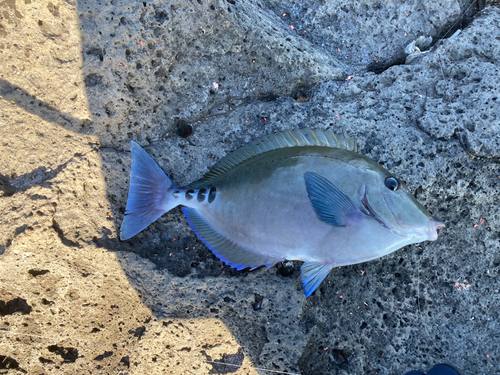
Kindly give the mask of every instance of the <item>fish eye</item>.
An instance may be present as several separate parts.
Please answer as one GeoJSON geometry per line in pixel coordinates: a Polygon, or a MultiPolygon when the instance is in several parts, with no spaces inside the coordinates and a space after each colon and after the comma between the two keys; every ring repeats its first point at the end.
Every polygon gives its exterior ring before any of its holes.
{"type": "Polygon", "coordinates": [[[400,185],[399,181],[394,177],[390,176],[385,179],[385,186],[391,190],[394,191],[399,189],[400,185]]]}

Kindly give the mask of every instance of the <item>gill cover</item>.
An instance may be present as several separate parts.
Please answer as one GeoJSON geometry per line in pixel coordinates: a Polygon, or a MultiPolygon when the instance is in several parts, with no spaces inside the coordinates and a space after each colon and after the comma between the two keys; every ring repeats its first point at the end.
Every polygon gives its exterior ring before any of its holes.
{"type": "Polygon", "coordinates": [[[386,171],[381,168],[375,181],[368,184],[364,199],[364,205],[369,207],[378,218],[388,228],[400,236],[422,240],[430,239],[430,220],[432,219],[430,213],[416,200],[403,183],[386,171]]]}

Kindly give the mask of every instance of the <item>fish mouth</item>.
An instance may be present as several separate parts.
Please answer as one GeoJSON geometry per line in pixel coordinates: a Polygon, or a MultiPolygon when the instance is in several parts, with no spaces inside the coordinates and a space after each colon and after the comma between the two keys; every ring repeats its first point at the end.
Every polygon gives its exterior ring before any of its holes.
{"type": "Polygon", "coordinates": [[[368,187],[365,185],[363,197],[362,196],[361,202],[363,206],[374,219],[387,229],[392,230],[393,230],[373,209],[370,205],[368,201],[367,194],[368,187]]]}
{"type": "Polygon", "coordinates": [[[431,218],[429,222],[430,232],[430,236],[429,240],[432,241],[433,241],[437,240],[438,236],[437,230],[442,229],[445,227],[445,224],[442,222],[435,220],[431,218]]]}
{"type": "MultiPolygon", "coordinates": [[[[374,209],[370,205],[368,201],[367,192],[368,188],[365,184],[364,193],[361,202],[363,206],[370,215],[385,228],[392,231],[398,235],[402,237],[409,237],[409,234],[404,234],[404,228],[400,227],[403,231],[397,229],[391,226],[378,215],[374,209]]],[[[434,219],[430,217],[429,221],[429,225],[427,230],[420,232],[414,232],[419,234],[427,233],[428,237],[427,240],[432,241],[437,240],[438,236],[437,230],[442,229],[445,227],[444,223],[434,219]]],[[[396,218],[394,218],[396,221],[397,222],[396,218]]]]}

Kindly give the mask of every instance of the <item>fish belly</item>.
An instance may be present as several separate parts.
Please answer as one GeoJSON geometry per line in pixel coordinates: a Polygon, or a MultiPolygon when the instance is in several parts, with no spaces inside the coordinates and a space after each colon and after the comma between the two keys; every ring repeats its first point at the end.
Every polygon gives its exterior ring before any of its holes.
{"type": "Polygon", "coordinates": [[[331,173],[335,169],[340,169],[330,160],[317,156],[294,156],[285,160],[273,160],[257,165],[250,165],[244,171],[240,171],[217,187],[218,197],[211,205],[206,205],[197,209],[199,213],[209,225],[219,233],[249,251],[283,259],[310,261],[324,261],[333,256],[332,247],[323,240],[331,234],[332,226],[319,220],[308,198],[303,174],[308,171],[314,171],[318,173],[331,173]]]}

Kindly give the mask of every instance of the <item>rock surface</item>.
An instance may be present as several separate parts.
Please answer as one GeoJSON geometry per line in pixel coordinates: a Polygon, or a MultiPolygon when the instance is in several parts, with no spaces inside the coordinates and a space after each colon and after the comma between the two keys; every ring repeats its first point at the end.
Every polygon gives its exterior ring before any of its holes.
{"type": "Polygon", "coordinates": [[[266,374],[268,370],[293,374],[402,374],[412,369],[426,370],[438,362],[450,362],[465,373],[499,374],[500,234],[499,194],[500,182],[500,10],[490,1],[479,9],[469,1],[331,2],[233,0],[131,1],[54,1],[6,0],[0,3],[0,308],[0,370],[15,373],[192,374],[211,373],[266,374]],[[116,240],[126,201],[130,166],[129,140],[137,140],[179,186],[200,178],[217,160],[251,140],[274,132],[312,126],[342,132],[356,138],[360,150],[408,182],[420,202],[447,224],[438,241],[411,246],[372,262],[335,269],[311,297],[304,299],[299,278],[299,262],[253,271],[235,271],[222,263],[198,241],[177,208],[129,242],[116,240]],[[431,47],[405,65],[405,47],[420,36],[434,38],[431,47]]]}

